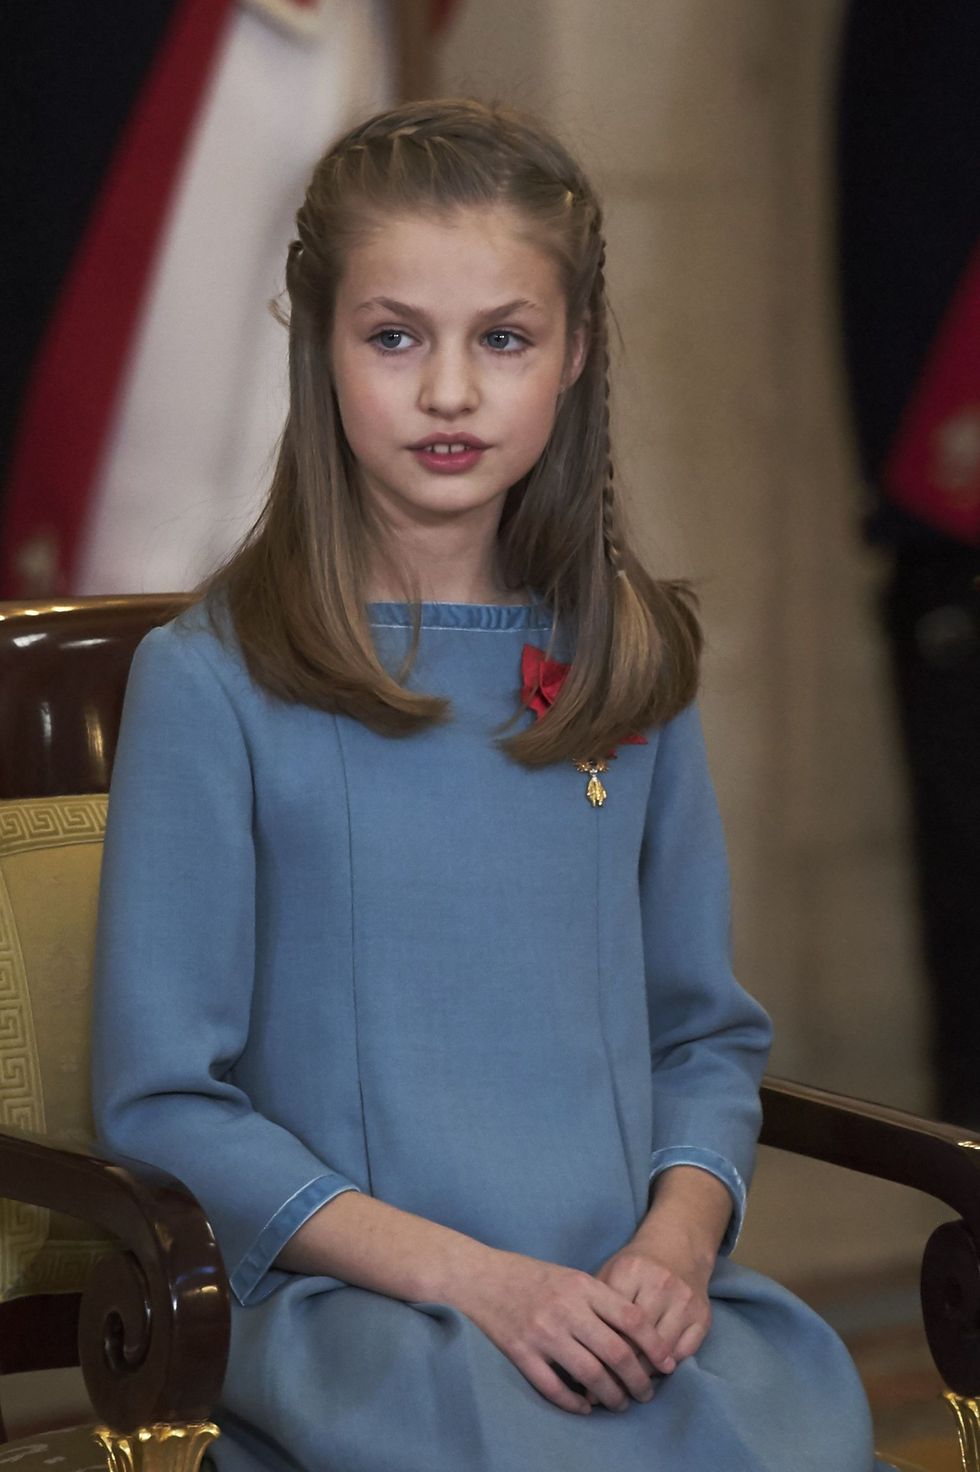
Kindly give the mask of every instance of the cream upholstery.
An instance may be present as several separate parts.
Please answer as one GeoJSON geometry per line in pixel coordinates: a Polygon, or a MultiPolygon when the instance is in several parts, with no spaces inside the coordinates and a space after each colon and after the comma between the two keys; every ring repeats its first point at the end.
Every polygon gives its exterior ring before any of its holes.
{"type": "MultiPolygon", "coordinates": [[[[90,795],[0,802],[0,1125],[36,1131],[74,1144],[92,1138],[89,1086],[90,989],[99,877],[107,797],[90,795]]],[[[37,1292],[79,1291],[104,1243],[91,1226],[35,1208],[0,1200],[0,1300],[37,1292]]]]}

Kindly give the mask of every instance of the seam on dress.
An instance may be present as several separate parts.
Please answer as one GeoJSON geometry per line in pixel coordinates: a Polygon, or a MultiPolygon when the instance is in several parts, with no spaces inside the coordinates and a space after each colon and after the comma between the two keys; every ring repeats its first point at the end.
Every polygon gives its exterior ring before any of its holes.
{"type": "MultiPolygon", "coordinates": [[[[231,712],[240,735],[249,770],[252,800],[253,835],[256,811],[255,776],[252,746],[238,705],[229,689],[226,677],[216,662],[192,636],[197,630],[183,626],[171,635],[172,647],[181,651],[185,665],[189,661],[204,667],[212,678],[231,712]]],[[[169,630],[172,624],[159,626],[169,630]]],[[[151,630],[150,638],[160,630],[151,630]]]]}
{"type": "MultiPolygon", "coordinates": [[[[598,806],[593,813],[595,832],[595,870],[596,986],[596,1007],[599,1030],[605,1057],[624,1163],[630,1160],[618,1082],[611,1054],[605,1019],[602,944],[602,928],[601,887],[602,859],[601,828],[598,806]]],[[[633,1183],[630,1168],[625,1165],[628,1189],[633,1195],[633,1183]]]]}
{"type": "Polygon", "coordinates": [[[354,866],[350,786],[339,720],[335,714],[333,720],[346,802],[348,845],[348,863],[350,898],[351,990],[358,1097],[361,1115],[363,1145],[368,1194],[374,1194],[363,1087],[363,1078],[361,1064],[360,1035],[357,990],[356,937],[354,909],[354,866]]]}

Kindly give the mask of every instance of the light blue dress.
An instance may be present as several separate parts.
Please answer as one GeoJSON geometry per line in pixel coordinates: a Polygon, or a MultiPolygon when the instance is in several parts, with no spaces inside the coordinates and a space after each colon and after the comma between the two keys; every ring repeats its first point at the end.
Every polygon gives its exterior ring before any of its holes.
{"type": "MultiPolygon", "coordinates": [[[[596,809],[571,761],[529,771],[494,748],[493,730],[519,710],[522,646],[547,646],[548,611],[538,599],[526,606],[428,603],[411,687],[450,696],[454,719],[406,738],[383,738],[354,720],[277,700],[251,682],[234,641],[215,638],[198,607],[143,640],[132,668],[112,786],[101,895],[94,1025],[94,1086],[98,1128],[107,1145],[167,1168],[195,1191],[212,1220],[235,1291],[231,1356],[214,1459],[222,1472],[735,1472],[870,1472],[874,1465],[867,1405],[850,1358],[832,1331],[783,1288],[729,1261],[760,1126],[757,1087],[769,1046],[769,1021],[730,974],[727,860],[695,707],[618,753],[604,778],[609,799],[596,809]],[[506,1249],[593,1271],[629,1238],[645,1211],[651,1175],[682,1160],[712,1170],[732,1191],[733,1219],[712,1283],[714,1325],[702,1349],[663,1381],[653,1402],[579,1418],[548,1403],[466,1317],[445,1304],[405,1304],[328,1279],[281,1271],[274,1260],[297,1227],[335,1194],[355,1188],[506,1249]]],[[[370,605],[376,647],[394,671],[411,635],[407,604],[370,605]]]]}

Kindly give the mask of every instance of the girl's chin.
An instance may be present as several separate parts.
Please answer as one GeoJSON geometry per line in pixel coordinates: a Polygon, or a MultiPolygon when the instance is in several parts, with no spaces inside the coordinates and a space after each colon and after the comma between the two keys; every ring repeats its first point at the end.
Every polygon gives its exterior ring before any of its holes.
{"type": "Polygon", "coordinates": [[[433,474],[425,485],[397,486],[388,489],[377,497],[382,509],[393,511],[397,508],[404,514],[428,517],[447,515],[455,516],[495,506],[501,512],[509,487],[478,485],[471,481],[467,484],[464,477],[447,476],[438,478],[433,474]]]}

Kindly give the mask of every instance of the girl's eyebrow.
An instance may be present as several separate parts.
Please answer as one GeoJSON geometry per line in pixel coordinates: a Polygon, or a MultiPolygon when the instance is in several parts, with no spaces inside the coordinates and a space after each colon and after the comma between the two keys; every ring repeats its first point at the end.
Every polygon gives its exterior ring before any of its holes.
{"type": "MultiPolygon", "coordinates": [[[[397,315],[408,317],[413,316],[419,320],[429,324],[430,320],[425,310],[385,297],[376,297],[358,305],[354,311],[360,311],[375,307],[381,307],[397,315]]],[[[487,320],[501,317],[520,309],[541,313],[543,309],[531,300],[525,299],[516,299],[499,306],[476,313],[477,320],[487,320]]]]}

